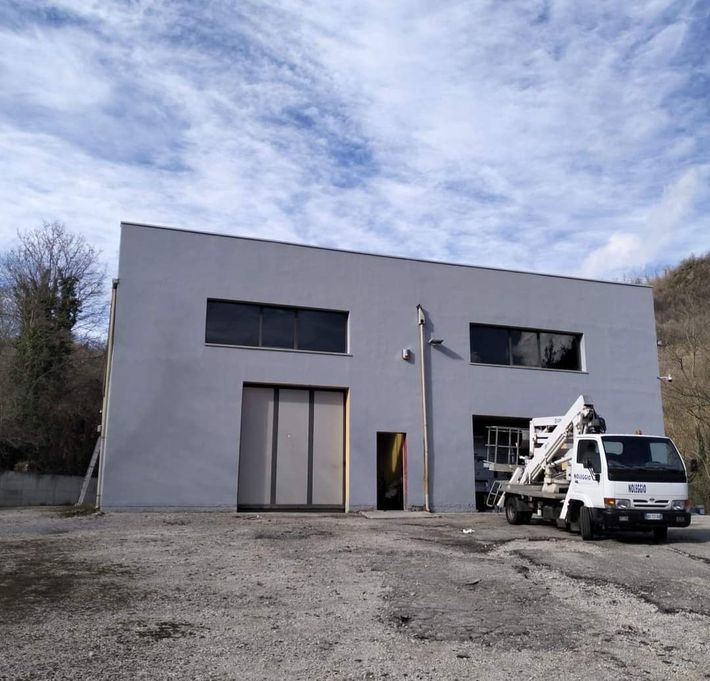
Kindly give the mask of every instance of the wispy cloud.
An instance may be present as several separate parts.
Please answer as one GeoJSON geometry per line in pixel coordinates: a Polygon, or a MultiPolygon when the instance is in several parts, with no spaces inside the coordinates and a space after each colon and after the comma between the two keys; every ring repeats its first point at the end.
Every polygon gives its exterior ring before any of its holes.
{"type": "Polygon", "coordinates": [[[2,160],[0,249],[11,241],[16,228],[35,225],[42,219],[61,219],[115,258],[119,220],[132,220],[467,263],[606,277],[655,267],[710,248],[710,178],[708,101],[710,97],[710,12],[706,3],[689,1],[567,3],[563,2],[317,2],[285,0],[279,3],[58,1],[51,3],[5,2],[0,12],[0,154],[2,160]]]}
{"type": "Polygon", "coordinates": [[[702,169],[705,183],[710,176],[707,167],[700,169],[695,167],[688,170],[666,189],[657,204],[652,206],[646,215],[637,220],[641,227],[635,231],[615,231],[610,234],[606,243],[590,251],[584,260],[580,271],[582,275],[593,277],[610,271],[634,273],[634,268],[653,261],[659,254],[664,253],[666,248],[671,248],[685,230],[685,222],[692,213],[694,201],[699,194],[702,186],[699,177],[702,169]]]}

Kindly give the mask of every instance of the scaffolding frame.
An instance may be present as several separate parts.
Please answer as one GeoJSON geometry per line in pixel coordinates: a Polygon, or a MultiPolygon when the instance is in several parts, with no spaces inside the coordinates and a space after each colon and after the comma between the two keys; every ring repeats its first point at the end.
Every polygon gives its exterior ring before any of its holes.
{"type": "Polygon", "coordinates": [[[484,462],[484,467],[492,471],[513,472],[520,464],[521,456],[526,456],[524,440],[528,433],[527,429],[507,426],[486,426],[486,458],[484,462]]]}

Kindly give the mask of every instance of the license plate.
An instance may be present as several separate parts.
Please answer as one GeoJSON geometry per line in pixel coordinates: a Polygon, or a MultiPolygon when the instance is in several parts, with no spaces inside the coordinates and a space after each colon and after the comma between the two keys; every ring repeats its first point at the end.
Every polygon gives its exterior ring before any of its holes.
{"type": "Polygon", "coordinates": [[[663,514],[661,513],[645,513],[643,517],[647,520],[662,520],[663,518],[663,514]]]}

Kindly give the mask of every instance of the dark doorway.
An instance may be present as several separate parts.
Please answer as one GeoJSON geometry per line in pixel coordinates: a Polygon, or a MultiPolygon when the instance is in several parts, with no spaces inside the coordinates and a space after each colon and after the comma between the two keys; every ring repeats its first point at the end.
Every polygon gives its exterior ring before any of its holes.
{"type": "Polygon", "coordinates": [[[495,458],[502,463],[518,463],[518,459],[513,454],[514,448],[504,446],[518,441],[510,432],[516,430],[521,431],[519,441],[519,448],[522,455],[527,455],[529,448],[529,419],[495,416],[472,415],[473,433],[473,443],[475,470],[476,507],[478,511],[492,510],[486,504],[491,487],[495,480],[505,480],[509,479],[515,466],[509,470],[505,471],[495,465],[491,467],[491,463],[495,458]],[[497,435],[499,444],[504,445],[498,449],[498,456],[494,457],[491,444],[496,442],[496,428],[501,430],[497,435]],[[511,455],[504,462],[499,458],[507,454],[511,455]]]}
{"type": "Polygon", "coordinates": [[[406,433],[399,433],[377,432],[377,509],[382,510],[404,510],[405,496],[404,475],[406,463],[406,433]]]}

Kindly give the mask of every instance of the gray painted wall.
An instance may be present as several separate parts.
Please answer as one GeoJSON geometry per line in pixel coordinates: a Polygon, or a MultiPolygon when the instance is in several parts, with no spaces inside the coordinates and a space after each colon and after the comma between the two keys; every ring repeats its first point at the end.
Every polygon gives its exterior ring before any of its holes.
{"type": "Polygon", "coordinates": [[[422,303],[431,322],[427,333],[446,339],[444,346],[429,349],[431,402],[431,499],[434,510],[465,510],[474,507],[474,469],[471,414],[523,417],[562,414],[580,393],[589,394],[611,430],[663,433],[663,426],[651,289],[644,287],[402,259],[126,224],[122,225],[112,380],[109,395],[106,451],[102,471],[102,507],[234,507],[236,503],[242,385],[246,382],[347,388],[349,392],[349,509],[373,508],[376,503],[376,431],[406,431],[408,444],[408,505],[422,505],[422,457],[417,304],[422,303]],[[206,301],[209,297],[265,303],[350,310],[350,356],[339,356],[305,352],[206,346],[204,341],[206,301]],[[474,365],[469,362],[469,322],[497,324],[583,333],[584,373],[536,369],[474,365]],[[414,350],[414,362],[400,359],[404,346],[414,350]]]}
{"type": "MultiPolygon", "coordinates": [[[[0,473],[0,507],[18,506],[75,504],[78,500],[84,478],[80,476],[69,476],[6,471],[0,473]]],[[[97,480],[91,478],[84,503],[91,504],[95,503],[96,487],[97,480]]]]}

